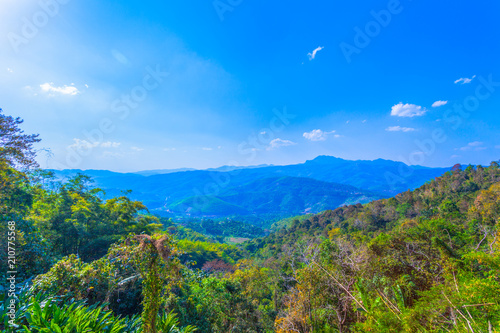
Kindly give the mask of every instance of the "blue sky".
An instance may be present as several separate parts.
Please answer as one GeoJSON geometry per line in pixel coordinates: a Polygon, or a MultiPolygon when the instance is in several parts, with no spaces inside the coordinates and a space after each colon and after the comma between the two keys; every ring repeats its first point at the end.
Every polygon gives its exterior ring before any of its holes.
{"type": "Polygon", "coordinates": [[[498,20],[500,2],[481,0],[472,2],[409,0],[339,2],[325,1],[301,1],[273,2],[256,0],[178,1],[141,1],[53,0],[27,1],[5,0],[0,3],[0,106],[5,113],[22,117],[26,132],[40,133],[42,141],[38,158],[42,167],[129,171],[186,167],[203,168],[225,165],[284,164],[299,163],[323,154],[349,159],[388,159],[429,166],[448,166],[458,163],[488,164],[500,156],[500,45],[498,20]]]}

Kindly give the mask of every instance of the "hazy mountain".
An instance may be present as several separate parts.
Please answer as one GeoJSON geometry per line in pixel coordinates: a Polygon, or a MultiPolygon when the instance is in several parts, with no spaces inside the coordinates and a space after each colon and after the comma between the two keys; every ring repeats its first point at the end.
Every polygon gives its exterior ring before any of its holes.
{"type": "Polygon", "coordinates": [[[130,197],[144,202],[150,209],[160,211],[171,210],[183,215],[190,206],[192,214],[222,215],[247,214],[284,211],[284,207],[294,213],[310,210],[316,211],[338,207],[343,204],[383,197],[389,197],[409,189],[414,189],[449,170],[451,168],[430,168],[418,166],[408,166],[400,162],[379,159],[372,161],[353,161],[327,156],[321,156],[301,164],[281,166],[224,167],[206,170],[163,170],[143,171],[136,173],[120,173],[103,170],[70,170],[54,171],[58,177],[65,178],[80,172],[87,174],[95,180],[95,185],[104,189],[109,196],[115,196],[128,189],[132,190],[130,197]],[[200,201],[210,202],[206,205],[193,204],[200,201]]]}
{"type": "Polygon", "coordinates": [[[330,156],[319,156],[313,160],[307,161],[302,164],[270,167],[266,169],[275,173],[290,176],[311,178],[324,181],[333,182],[350,185],[367,190],[378,192],[388,196],[392,196],[407,190],[417,188],[429,180],[439,176],[452,168],[431,168],[419,166],[409,166],[401,162],[379,159],[373,161],[365,160],[358,160],[354,161],[342,159],[330,156]]]}
{"type": "Polygon", "coordinates": [[[197,169],[189,168],[180,168],[178,169],[167,169],[151,170],[147,170],[135,172],[133,173],[144,176],[148,176],[160,174],[166,174],[180,172],[189,171],[193,171],[197,169]]]}

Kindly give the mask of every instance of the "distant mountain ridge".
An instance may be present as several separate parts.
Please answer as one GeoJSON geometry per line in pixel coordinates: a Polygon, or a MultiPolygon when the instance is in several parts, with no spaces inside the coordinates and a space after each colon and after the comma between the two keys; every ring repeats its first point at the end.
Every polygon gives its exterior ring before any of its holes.
{"type": "MultiPolygon", "coordinates": [[[[177,169],[167,169],[147,170],[132,172],[132,173],[141,175],[146,176],[162,174],[166,174],[178,172],[191,171],[198,171],[201,169],[187,168],[181,168],[177,169]]],[[[223,172],[232,171],[240,169],[260,168],[263,167],[271,166],[273,165],[263,164],[264,165],[246,166],[241,167],[225,165],[220,167],[214,168],[203,169],[200,171],[218,171],[223,172]]]]}
{"type": "Polygon", "coordinates": [[[142,201],[154,212],[201,216],[225,216],[247,214],[261,214],[283,212],[294,214],[332,209],[348,203],[365,202],[384,197],[389,197],[407,190],[416,188],[450,170],[452,168],[431,168],[419,166],[408,166],[404,163],[380,159],[372,161],[352,161],[329,156],[320,156],[300,164],[280,166],[270,165],[243,167],[224,166],[219,168],[204,170],[183,169],[142,171],[135,173],[120,173],[104,170],[52,170],[58,178],[67,178],[80,172],[91,176],[95,181],[95,185],[104,189],[109,196],[115,196],[128,189],[133,190],[129,197],[142,201]]]}

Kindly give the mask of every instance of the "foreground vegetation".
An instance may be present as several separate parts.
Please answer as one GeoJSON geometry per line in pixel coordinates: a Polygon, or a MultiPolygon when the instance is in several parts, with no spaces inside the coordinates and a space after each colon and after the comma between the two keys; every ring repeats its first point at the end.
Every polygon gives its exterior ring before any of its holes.
{"type": "Polygon", "coordinates": [[[11,332],[242,332],[500,332],[500,247],[498,223],[500,216],[500,168],[495,161],[488,167],[467,167],[464,171],[457,165],[453,170],[415,190],[402,193],[393,198],[343,207],[303,218],[283,220],[272,234],[236,245],[222,244],[200,233],[210,229],[213,236],[221,233],[220,224],[211,222],[195,226],[198,232],[151,216],[144,205],[125,196],[105,200],[102,191],[93,187],[90,178],[80,175],[62,183],[35,167],[31,146],[39,138],[25,135],[17,129],[20,122],[0,114],[2,142],[0,149],[0,217],[1,275],[9,271],[6,259],[9,221],[16,226],[17,282],[24,282],[16,297],[15,315],[11,317],[9,295],[2,293],[0,309],[0,330],[11,332]],[[14,326],[8,322],[14,317],[14,326]]]}

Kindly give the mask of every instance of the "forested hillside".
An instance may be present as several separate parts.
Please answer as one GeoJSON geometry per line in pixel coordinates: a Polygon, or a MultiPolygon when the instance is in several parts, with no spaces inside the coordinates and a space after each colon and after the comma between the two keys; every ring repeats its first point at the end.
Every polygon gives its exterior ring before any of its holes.
{"type": "Polygon", "coordinates": [[[462,171],[457,166],[454,170],[414,191],[408,191],[390,199],[376,201],[365,205],[355,205],[325,212],[302,222],[294,221],[289,227],[269,236],[248,243],[246,248],[267,263],[281,257],[293,262],[289,266],[294,287],[284,295],[284,307],[276,322],[278,328],[285,333],[297,329],[301,332],[328,331],[332,326],[340,330],[375,331],[464,331],[487,332],[499,327],[499,267],[498,220],[500,216],[500,169],[495,161],[489,168],[469,167],[462,171]]]}
{"type": "Polygon", "coordinates": [[[249,227],[238,228],[232,220],[224,223],[203,221],[181,226],[173,221],[152,216],[143,204],[124,195],[107,199],[87,176],[79,175],[63,183],[44,171],[36,170],[31,147],[39,138],[23,134],[18,128],[20,122],[0,114],[3,144],[0,151],[0,220],[1,276],[4,282],[14,274],[15,294],[10,294],[11,280],[3,286],[0,307],[0,329],[10,332],[253,332],[500,332],[500,246],[498,225],[500,217],[500,166],[494,161],[489,167],[469,166],[463,170],[460,166],[414,190],[401,193],[392,198],[342,207],[317,214],[278,222],[274,233],[236,245],[220,243],[221,225],[255,236],[260,232],[249,227]],[[15,260],[10,259],[11,251],[15,251],[15,260]]]}
{"type": "Polygon", "coordinates": [[[292,177],[272,177],[258,180],[242,185],[223,190],[217,195],[191,197],[170,206],[170,210],[179,214],[188,213],[192,216],[226,216],[230,215],[249,216],[261,216],[265,215],[288,216],[312,212],[316,213],[329,208],[334,208],[353,203],[365,203],[382,197],[374,193],[346,185],[324,182],[306,178],[292,177]]]}

